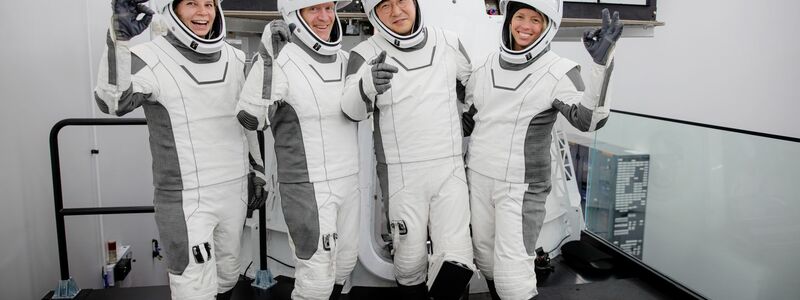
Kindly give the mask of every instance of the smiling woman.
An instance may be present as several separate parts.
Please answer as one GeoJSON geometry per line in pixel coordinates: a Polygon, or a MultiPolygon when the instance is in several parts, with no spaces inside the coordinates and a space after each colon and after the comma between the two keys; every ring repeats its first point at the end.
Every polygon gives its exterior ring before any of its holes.
{"type": "Polygon", "coordinates": [[[204,37],[208,35],[212,28],[212,26],[216,17],[216,0],[184,0],[173,2],[173,8],[181,21],[196,35],[199,37],[204,37]]]}
{"type": "Polygon", "coordinates": [[[510,30],[513,37],[513,50],[519,51],[529,46],[540,37],[543,30],[547,25],[547,18],[534,9],[526,8],[519,8],[513,15],[510,25],[510,30]]]}

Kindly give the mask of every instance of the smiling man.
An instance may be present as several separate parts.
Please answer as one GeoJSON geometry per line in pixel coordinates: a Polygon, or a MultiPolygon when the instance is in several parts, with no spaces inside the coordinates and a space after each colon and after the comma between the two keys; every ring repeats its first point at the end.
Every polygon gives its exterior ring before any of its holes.
{"type": "Polygon", "coordinates": [[[403,299],[451,298],[463,292],[474,270],[472,248],[469,229],[469,206],[463,159],[460,114],[457,104],[457,87],[465,85],[471,72],[470,60],[456,35],[442,29],[424,26],[421,10],[416,0],[363,0],[365,12],[376,31],[375,35],[355,47],[351,52],[342,104],[342,109],[350,119],[362,120],[372,116],[374,121],[374,139],[378,173],[384,204],[388,209],[390,231],[393,238],[394,271],[403,299]],[[426,244],[429,234],[432,245],[431,266],[428,272],[428,248],[426,244]]]}
{"type": "Polygon", "coordinates": [[[341,112],[340,104],[348,55],[341,49],[342,29],[336,13],[337,7],[345,7],[350,1],[310,0],[278,0],[277,6],[285,21],[275,21],[267,25],[262,36],[262,46],[252,69],[248,75],[237,109],[240,122],[247,130],[263,130],[269,127],[275,139],[274,149],[277,159],[277,174],[282,208],[296,262],[294,287],[291,299],[335,299],[339,297],[345,282],[354,268],[357,256],[359,217],[359,199],[357,123],[346,118],[341,112]]]}

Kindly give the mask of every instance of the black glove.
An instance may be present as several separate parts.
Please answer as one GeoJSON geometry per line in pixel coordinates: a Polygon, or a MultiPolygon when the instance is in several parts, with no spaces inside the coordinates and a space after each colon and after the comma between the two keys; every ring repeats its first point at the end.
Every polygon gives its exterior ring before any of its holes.
{"type": "Polygon", "coordinates": [[[378,95],[383,93],[391,88],[391,80],[393,77],[393,73],[398,73],[398,68],[389,64],[385,63],[386,55],[387,55],[385,49],[374,59],[369,63],[372,67],[371,69],[372,81],[376,90],[378,95]]]}
{"type": "Polygon", "coordinates": [[[265,190],[266,182],[264,175],[257,171],[253,171],[248,174],[248,197],[247,218],[251,218],[254,210],[263,209],[268,195],[268,192],[265,190]]]}
{"type": "Polygon", "coordinates": [[[583,40],[584,45],[593,59],[595,63],[605,66],[608,63],[609,57],[614,47],[616,42],[621,36],[623,28],[623,25],[619,18],[619,12],[615,11],[612,18],[609,13],[608,9],[602,9],[602,27],[594,30],[589,30],[584,33],[583,40]]]}
{"type": "Polygon", "coordinates": [[[112,0],[112,7],[113,14],[112,19],[112,25],[116,40],[127,41],[143,32],[149,25],[155,12],[143,3],[150,0],[112,0]],[[138,16],[144,14],[141,20],[137,20],[138,16]]]}
{"type": "Polygon", "coordinates": [[[475,124],[474,117],[477,112],[477,110],[474,105],[470,105],[470,109],[462,113],[462,133],[464,137],[470,136],[474,129],[475,124]]]}

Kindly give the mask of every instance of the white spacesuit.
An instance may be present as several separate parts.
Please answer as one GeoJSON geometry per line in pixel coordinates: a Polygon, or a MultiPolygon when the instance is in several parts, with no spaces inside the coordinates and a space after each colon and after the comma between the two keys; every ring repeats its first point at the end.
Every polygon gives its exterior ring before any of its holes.
{"type": "MultiPolygon", "coordinates": [[[[247,196],[250,144],[234,114],[240,91],[244,82],[245,58],[243,53],[225,42],[225,24],[222,12],[216,2],[214,19],[207,36],[199,37],[182,22],[175,12],[181,1],[172,1],[163,8],[163,19],[170,31],[166,36],[157,36],[152,41],[129,47],[129,40],[147,28],[154,12],[143,4],[144,0],[114,0],[114,15],[108,36],[106,52],[101,61],[95,93],[97,104],[104,113],[121,116],[142,105],[147,120],[153,165],[155,218],[166,256],[172,299],[213,299],[219,293],[218,299],[230,298],[230,291],[238,280],[240,240],[248,200],[247,196]],[[146,15],[140,20],[135,19],[141,14],[146,15]]],[[[250,160],[261,161],[255,148],[250,160]]]]}
{"type": "Polygon", "coordinates": [[[485,276],[494,295],[504,299],[529,299],[537,295],[535,269],[535,246],[545,215],[545,201],[551,189],[551,130],[560,112],[573,126],[582,131],[593,131],[603,126],[609,115],[608,83],[613,66],[613,48],[621,33],[622,26],[616,14],[613,23],[605,10],[603,29],[587,33],[584,42],[594,60],[588,85],[584,85],[578,64],[549,51],[549,45],[556,33],[562,17],[562,0],[504,0],[500,2],[500,10],[506,17],[500,51],[490,55],[473,73],[466,90],[466,103],[470,109],[465,114],[465,132],[471,131],[470,119],[474,118],[474,129],[471,133],[467,160],[470,191],[471,217],[476,260],[478,267],[485,276]],[[512,32],[512,16],[522,8],[537,12],[546,19],[538,38],[522,49],[514,49],[515,38],[512,32]]]}
{"type": "MultiPolygon", "coordinates": [[[[278,21],[268,24],[262,36],[262,48],[245,84],[237,110],[241,125],[250,130],[263,130],[269,126],[274,135],[278,169],[277,174],[282,207],[296,261],[294,299],[336,299],[355,265],[358,245],[359,199],[357,123],[345,117],[340,104],[348,56],[341,48],[342,30],[334,9],[332,16],[329,39],[323,38],[312,30],[314,19],[306,21],[301,13],[301,9],[334,3],[329,0],[278,0],[278,7],[286,23],[278,21]],[[292,43],[283,42],[290,34],[292,43]]],[[[336,1],[336,7],[345,7],[351,1],[336,1]]]]}
{"type": "Polygon", "coordinates": [[[424,26],[419,5],[409,0],[390,0],[396,5],[415,5],[416,17],[410,33],[402,35],[390,29],[377,15],[379,0],[363,1],[365,12],[378,33],[351,50],[341,110],[351,119],[360,120],[373,116],[378,175],[385,205],[388,209],[390,229],[393,239],[395,275],[401,291],[407,297],[424,297],[427,292],[425,284],[427,278],[433,297],[440,291],[451,296],[464,290],[474,269],[469,227],[469,212],[468,195],[462,153],[462,141],[459,110],[457,106],[457,85],[466,83],[471,72],[470,60],[456,35],[442,29],[424,26]],[[459,275],[445,274],[442,278],[467,280],[448,287],[437,287],[435,280],[440,270],[458,270],[459,275]],[[426,242],[430,233],[432,245],[431,265],[429,269],[426,242]]]}

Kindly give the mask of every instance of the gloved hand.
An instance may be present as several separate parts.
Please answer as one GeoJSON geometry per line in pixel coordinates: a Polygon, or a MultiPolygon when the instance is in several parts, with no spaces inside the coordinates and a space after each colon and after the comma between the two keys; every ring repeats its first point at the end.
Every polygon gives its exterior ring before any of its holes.
{"type": "Polygon", "coordinates": [[[113,12],[112,21],[112,25],[116,40],[123,41],[127,41],[143,32],[149,25],[155,12],[143,3],[149,0],[112,0],[112,8],[113,12]],[[136,20],[140,14],[144,14],[141,20],[136,20]]]}
{"type": "Polygon", "coordinates": [[[608,9],[602,9],[602,27],[594,30],[589,30],[584,33],[583,40],[584,45],[595,62],[600,65],[606,66],[610,60],[616,42],[620,37],[623,29],[623,25],[619,18],[619,12],[615,11],[612,19],[608,9]]]}
{"type": "Polygon", "coordinates": [[[276,100],[271,103],[268,108],[268,116],[269,120],[274,120],[277,110],[281,107],[287,103],[283,100],[276,100]]]}
{"type": "Polygon", "coordinates": [[[477,112],[477,110],[474,105],[471,105],[469,109],[462,113],[462,133],[464,137],[472,136],[470,134],[474,131],[475,123],[474,117],[477,112]]]}
{"type": "MultiPolygon", "coordinates": [[[[237,118],[241,125],[247,130],[253,131],[258,130],[262,130],[266,127],[265,122],[263,115],[258,113],[254,114],[246,109],[237,106],[238,113],[237,114],[237,118]]],[[[249,110],[255,110],[264,111],[257,105],[249,105],[253,107],[249,110]]],[[[240,102],[239,106],[243,106],[240,102]]]]}
{"type": "Polygon", "coordinates": [[[264,174],[258,171],[251,171],[248,175],[248,197],[247,218],[251,218],[254,210],[263,208],[267,199],[268,193],[265,189],[267,182],[264,174]]]}
{"type": "Polygon", "coordinates": [[[282,20],[276,20],[271,22],[270,27],[270,32],[272,43],[274,57],[278,57],[278,55],[284,46],[291,41],[291,31],[289,26],[282,20]]]}
{"type": "Polygon", "coordinates": [[[386,55],[387,55],[385,49],[375,58],[368,64],[372,65],[371,70],[372,81],[375,89],[378,95],[383,93],[391,88],[391,83],[390,81],[393,77],[393,73],[398,73],[398,68],[389,64],[385,63],[386,55]]]}

